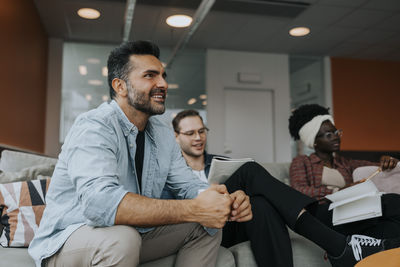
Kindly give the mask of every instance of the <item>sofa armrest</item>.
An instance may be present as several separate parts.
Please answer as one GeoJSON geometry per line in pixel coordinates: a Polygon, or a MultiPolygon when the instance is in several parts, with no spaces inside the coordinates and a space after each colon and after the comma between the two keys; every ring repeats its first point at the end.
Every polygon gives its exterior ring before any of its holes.
{"type": "Polygon", "coordinates": [[[289,174],[290,162],[287,162],[283,163],[261,163],[262,166],[274,177],[288,185],[289,185],[289,174]]]}
{"type": "Polygon", "coordinates": [[[29,167],[37,165],[54,165],[57,163],[57,159],[49,157],[32,154],[24,152],[13,151],[9,150],[3,150],[1,154],[0,166],[0,170],[7,172],[17,172],[29,167]]]}

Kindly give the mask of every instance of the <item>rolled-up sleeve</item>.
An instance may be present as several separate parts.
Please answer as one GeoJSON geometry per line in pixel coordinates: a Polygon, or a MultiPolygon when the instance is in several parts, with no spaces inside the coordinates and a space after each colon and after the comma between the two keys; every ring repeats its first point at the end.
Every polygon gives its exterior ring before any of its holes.
{"type": "Polygon", "coordinates": [[[119,182],[118,173],[118,167],[116,154],[118,147],[115,139],[113,130],[102,121],[90,120],[87,119],[81,123],[77,122],[74,134],[71,138],[74,138],[74,145],[68,147],[67,156],[68,160],[67,165],[67,171],[72,183],[75,187],[79,203],[87,224],[93,226],[109,226],[114,225],[117,208],[120,202],[127,192],[119,182]]]}

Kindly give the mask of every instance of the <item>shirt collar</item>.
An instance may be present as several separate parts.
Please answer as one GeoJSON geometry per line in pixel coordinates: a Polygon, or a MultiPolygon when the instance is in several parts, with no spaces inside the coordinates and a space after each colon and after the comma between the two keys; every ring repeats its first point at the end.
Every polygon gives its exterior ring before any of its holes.
{"type": "Polygon", "coordinates": [[[317,153],[313,153],[309,156],[310,158],[311,163],[318,163],[322,161],[316,154],[317,153]]]}
{"type": "Polygon", "coordinates": [[[137,134],[138,132],[138,128],[132,123],[129,120],[123,111],[115,100],[113,100],[110,102],[110,106],[116,111],[118,118],[118,120],[120,124],[122,129],[125,136],[128,136],[131,131],[132,131],[137,134]]]}
{"type": "Polygon", "coordinates": [[[211,165],[212,157],[213,159],[214,155],[208,154],[205,150],[204,153],[204,160],[205,166],[211,165]]]}
{"type": "MultiPolygon", "coordinates": [[[[335,153],[334,152],[333,162],[333,166],[338,166],[343,167],[343,165],[340,159],[340,156],[335,153]]],[[[322,160],[315,154],[317,153],[313,153],[309,156],[310,158],[311,163],[316,164],[322,162],[322,160]]]]}

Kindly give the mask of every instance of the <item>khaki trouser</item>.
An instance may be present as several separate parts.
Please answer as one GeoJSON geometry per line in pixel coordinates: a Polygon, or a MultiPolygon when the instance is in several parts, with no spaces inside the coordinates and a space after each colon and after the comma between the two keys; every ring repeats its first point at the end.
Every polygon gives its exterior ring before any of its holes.
{"type": "Polygon", "coordinates": [[[162,226],[156,228],[152,231],[141,235],[134,227],[121,225],[108,227],[96,228],[87,226],[83,226],[75,231],[68,239],[61,249],[53,256],[45,260],[45,265],[49,267],[69,266],[73,267],[94,266],[110,266],[133,267],[145,262],[171,255],[177,253],[175,266],[215,266],[216,260],[221,239],[221,230],[212,237],[207,233],[200,224],[192,223],[162,226]]]}

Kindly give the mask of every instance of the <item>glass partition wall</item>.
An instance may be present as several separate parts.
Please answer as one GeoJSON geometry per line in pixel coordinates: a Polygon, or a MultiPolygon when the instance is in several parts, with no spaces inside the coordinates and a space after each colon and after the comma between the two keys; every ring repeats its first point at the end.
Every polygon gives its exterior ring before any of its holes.
{"type": "MultiPolygon", "coordinates": [[[[324,79],[324,58],[322,57],[312,56],[292,55],[289,57],[290,75],[290,84],[291,110],[305,104],[318,104],[324,106],[328,104],[325,100],[326,89],[324,79]]],[[[300,141],[295,141],[291,139],[292,145],[292,158],[300,154],[310,154],[315,151],[307,147],[300,141]]]]}
{"type": "MultiPolygon", "coordinates": [[[[110,100],[108,83],[107,82],[107,59],[110,52],[117,44],[92,44],[65,42],[63,50],[62,87],[61,122],[60,141],[62,144],[66,136],[74,121],[78,115],[91,109],[96,107],[102,103],[110,100]]],[[[166,112],[159,116],[167,125],[171,126],[171,122],[176,113],[184,109],[194,109],[198,110],[206,122],[206,113],[207,97],[205,87],[205,50],[197,49],[186,49],[180,52],[171,68],[166,69],[169,86],[166,104],[166,112]]],[[[170,48],[161,47],[161,61],[164,63],[168,59],[171,52],[170,48]]]]}

